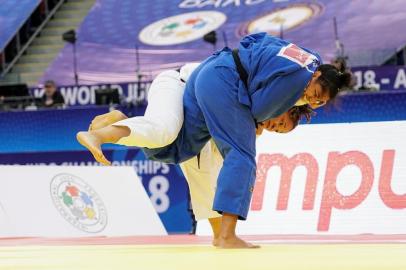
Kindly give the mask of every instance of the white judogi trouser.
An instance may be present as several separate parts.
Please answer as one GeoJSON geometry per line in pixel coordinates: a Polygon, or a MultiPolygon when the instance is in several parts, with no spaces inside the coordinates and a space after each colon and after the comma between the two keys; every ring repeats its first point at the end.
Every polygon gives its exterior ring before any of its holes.
{"type": "Polygon", "coordinates": [[[196,220],[219,217],[222,216],[217,212],[212,210],[213,204],[217,183],[217,179],[221,168],[223,164],[223,158],[220,153],[213,140],[210,140],[204,147],[200,153],[200,161],[196,156],[180,164],[180,166],[189,186],[191,201],[194,215],[196,220]]]}
{"type": "MultiPolygon", "coordinates": [[[[184,117],[183,110],[183,96],[185,87],[185,83],[180,80],[187,81],[190,75],[199,64],[187,64],[181,68],[180,73],[173,70],[163,72],[157,76],[150,86],[148,96],[148,105],[146,110],[144,116],[134,117],[119,121],[113,124],[115,126],[125,126],[129,128],[131,132],[129,136],[121,139],[116,143],[121,145],[151,148],[159,148],[171,144],[176,138],[182,126],[184,117]]],[[[223,159],[214,142],[210,140],[201,151],[199,165],[197,157],[188,160],[180,164],[182,170],[188,182],[194,215],[197,220],[218,217],[222,216],[212,209],[218,174],[222,166],[223,159]]]]}
{"type": "Polygon", "coordinates": [[[172,70],[162,72],[157,76],[150,86],[148,94],[148,104],[144,116],[138,116],[119,121],[113,124],[115,126],[127,126],[131,132],[129,136],[119,140],[116,144],[149,148],[159,148],[171,144],[176,138],[182,126],[184,117],[183,114],[183,95],[185,87],[185,83],[181,81],[179,72],[172,70]]]}

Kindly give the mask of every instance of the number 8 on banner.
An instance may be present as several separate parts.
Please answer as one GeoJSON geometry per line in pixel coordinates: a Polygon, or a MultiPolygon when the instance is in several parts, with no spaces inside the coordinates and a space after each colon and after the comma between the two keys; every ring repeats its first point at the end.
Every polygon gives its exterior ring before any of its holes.
{"type": "Polygon", "coordinates": [[[155,176],[151,178],[148,188],[150,193],[151,194],[150,199],[155,209],[158,213],[162,213],[164,212],[169,208],[170,204],[169,198],[166,193],[168,191],[169,187],[169,182],[167,178],[163,176],[159,175],[160,176],[155,176]]]}

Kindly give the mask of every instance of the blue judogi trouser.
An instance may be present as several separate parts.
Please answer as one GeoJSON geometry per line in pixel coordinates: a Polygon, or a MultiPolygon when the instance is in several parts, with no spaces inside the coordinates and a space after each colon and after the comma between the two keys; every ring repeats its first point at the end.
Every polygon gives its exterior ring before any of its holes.
{"type": "MultiPolygon", "coordinates": [[[[217,187],[213,205],[213,210],[220,212],[224,212],[238,215],[241,219],[246,219],[249,207],[252,191],[254,186],[256,169],[255,154],[255,122],[249,107],[241,104],[238,99],[238,90],[240,81],[239,76],[235,71],[227,67],[211,65],[206,65],[198,74],[195,81],[195,89],[196,100],[200,108],[208,129],[218,148],[224,159],[224,162],[218,178],[217,187]]],[[[189,106],[186,103],[185,108],[189,106]]]]}

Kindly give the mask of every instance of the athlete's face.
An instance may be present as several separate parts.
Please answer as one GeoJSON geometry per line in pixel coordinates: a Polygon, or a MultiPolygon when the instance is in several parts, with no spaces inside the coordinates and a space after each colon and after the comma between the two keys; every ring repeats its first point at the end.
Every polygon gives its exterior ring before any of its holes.
{"type": "Polygon", "coordinates": [[[329,91],[323,91],[322,86],[316,80],[320,77],[321,73],[320,71],[316,71],[313,76],[311,80],[306,88],[302,97],[303,101],[307,104],[309,104],[312,109],[315,109],[322,106],[326,104],[330,98],[328,92],[329,91]]]}
{"type": "Polygon", "coordinates": [[[259,126],[257,130],[257,135],[260,135],[264,129],[269,131],[271,132],[286,133],[291,131],[294,127],[294,121],[291,119],[289,111],[277,117],[270,119],[259,124],[259,126]]]}

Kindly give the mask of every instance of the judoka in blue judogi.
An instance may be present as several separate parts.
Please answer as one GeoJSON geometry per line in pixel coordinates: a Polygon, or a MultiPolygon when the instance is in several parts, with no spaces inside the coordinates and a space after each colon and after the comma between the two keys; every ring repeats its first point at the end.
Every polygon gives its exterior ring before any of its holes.
{"type": "Polygon", "coordinates": [[[184,122],[181,130],[176,140],[168,146],[156,149],[143,149],[148,158],[169,163],[179,163],[197,155],[210,138],[213,138],[224,159],[223,165],[218,178],[213,210],[238,215],[239,219],[246,219],[248,211],[255,180],[256,167],[255,156],[255,137],[256,121],[260,122],[280,115],[296,104],[303,94],[304,90],[310,81],[321,60],[317,53],[263,33],[259,33],[244,37],[238,46],[238,53],[243,67],[248,74],[247,87],[241,79],[232,56],[232,50],[226,48],[216,53],[203,62],[192,74],[187,82],[183,100],[184,104],[184,122]]]}

